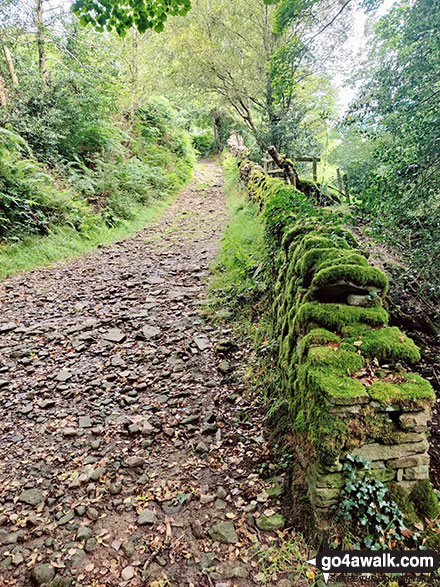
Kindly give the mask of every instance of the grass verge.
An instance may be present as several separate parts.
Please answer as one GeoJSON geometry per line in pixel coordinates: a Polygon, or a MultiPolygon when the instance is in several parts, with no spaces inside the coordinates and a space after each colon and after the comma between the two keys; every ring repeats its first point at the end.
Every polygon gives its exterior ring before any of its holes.
{"type": "Polygon", "coordinates": [[[133,209],[133,218],[128,220],[121,220],[116,226],[110,227],[102,221],[86,235],[67,225],[54,226],[47,236],[30,236],[17,243],[5,244],[0,249],[0,278],[4,278],[18,272],[32,269],[74,257],[79,257],[96,248],[100,245],[106,245],[125,238],[158,219],[176,198],[179,192],[176,192],[162,199],[153,201],[150,205],[143,206],[139,205],[133,209]]]}

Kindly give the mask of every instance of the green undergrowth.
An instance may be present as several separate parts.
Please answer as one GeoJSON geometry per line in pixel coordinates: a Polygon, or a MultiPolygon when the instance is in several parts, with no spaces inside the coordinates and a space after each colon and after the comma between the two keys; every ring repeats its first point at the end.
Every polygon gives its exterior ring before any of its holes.
{"type": "Polygon", "coordinates": [[[265,273],[266,257],[264,238],[264,229],[258,215],[257,207],[246,200],[244,193],[239,184],[238,167],[235,158],[228,157],[223,162],[226,180],[225,188],[230,221],[221,242],[220,252],[213,268],[214,277],[211,283],[211,295],[218,297],[220,305],[227,301],[229,307],[239,311],[260,298],[266,287],[264,277],[265,273]]]}
{"type": "Polygon", "coordinates": [[[96,224],[92,230],[88,232],[87,237],[70,226],[66,225],[53,226],[47,236],[29,236],[20,241],[4,246],[0,250],[0,278],[19,272],[74,257],[79,257],[101,245],[107,245],[120,240],[143,228],[160,217],[174,199],[177,194],[173,194],[161,200],[156,201],[149,206],[139,206],[133,208],[134,216],[131,220],[122,220],[115,226],[109,226],[102,222],[96,224]]]}
{"type": "MultiPolygon", "coordinates": [[[[100,244],[106,244],[119,239],[143,227],[157,216],[191,177],[196,158],[189,134],[183,128],[178,114],[164,98],[153,98],[137,109],[133,134],[113,124],[110,118],[91,123],[85,115],[71,120],[72,127],[70,136],[57,134],[53,118],[48,121],[48,128],[40,129],[42,138],[40,142],[23,127],[24,138],[8,128],[0,128],[0,278],[19,271],[87,252],[100,244]]],[[[21,127],[16,119],[13,125],[21,127]]]]}

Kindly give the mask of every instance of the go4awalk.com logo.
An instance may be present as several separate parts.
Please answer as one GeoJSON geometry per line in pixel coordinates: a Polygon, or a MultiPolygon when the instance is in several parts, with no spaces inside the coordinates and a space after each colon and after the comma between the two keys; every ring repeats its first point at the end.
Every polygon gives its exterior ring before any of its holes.
{"type": "Polygon", "coordinates": [[[327,583],[331,574],[397,574],[418,573],[431,574],[439,568],[439,560],[437,552],[430,550],[360,550],[356,551],[344,550],[331,550],[326,539],[322,549],[315,558],[307,561],[311,565],[316,567],[323,572],[325,582],[327,583]]]}

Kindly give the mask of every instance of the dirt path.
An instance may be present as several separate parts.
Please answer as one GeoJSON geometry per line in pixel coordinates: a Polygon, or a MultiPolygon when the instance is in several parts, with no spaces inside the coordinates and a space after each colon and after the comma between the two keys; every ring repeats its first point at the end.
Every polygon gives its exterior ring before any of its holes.
{"type": "Polygon", "coordinates": [[[220,169],[211,161],[199,164],[193,184],[180,195],[161,220],[127,240],[101,249],[78,260],[22,274],[1,283],[0,351],[0,404],[2,416],[0,443],[0,585],[26,586],[56,577],[52,585],[242,586],[266,583],[260,567],[251,557],[253,541],[269,542],[274,535],[255,528],[255,511],[272,515],[279,505],[276,499],[270,501],[253,463],[264,460],[267,447],[261,434],[261,417],[243,396],[241,379],[234,370],[241,351],[223,356],[214,346],[230,334],[203,323],[199,308],[207,292],[208,266],[213,262],[227,220],[220,169]]]}

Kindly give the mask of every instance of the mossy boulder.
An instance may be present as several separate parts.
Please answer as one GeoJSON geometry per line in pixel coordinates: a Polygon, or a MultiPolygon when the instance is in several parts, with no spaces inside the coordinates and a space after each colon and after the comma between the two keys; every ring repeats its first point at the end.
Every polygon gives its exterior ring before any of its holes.
{"type": "Polygon", "coordinates": [[[429,480],[424,478],[416,483],[409,496],[410,500],[414,505],[418,514],[423,518],[434,519],[439,515],[440,511],[438,499],[429,480]]]}
{"type": "Polygon", "coordinates": [[[339,336],[332,332],[323,328],[319,328],[312,330],[306,335],[302,338],[299,344],[299,348],[298,352],[300,360],[307,356],[308,351],[311,347],[316,346],[321,346],[326,345],[330,343],[339,344],[341,340],[339,336]]]}
{"type": "Polygon", "coordinates": [[[388,288],[388,278],[377,268],[351,264],[338,264],[320,270],[314,277],[311,284],[314,296],[324,301],[339,301],[337,297],[346,302],[347,296],[356,293],[362,295],[368,295],[370,291],[376,296],[378,291],[384,296],[388,288]]]}

